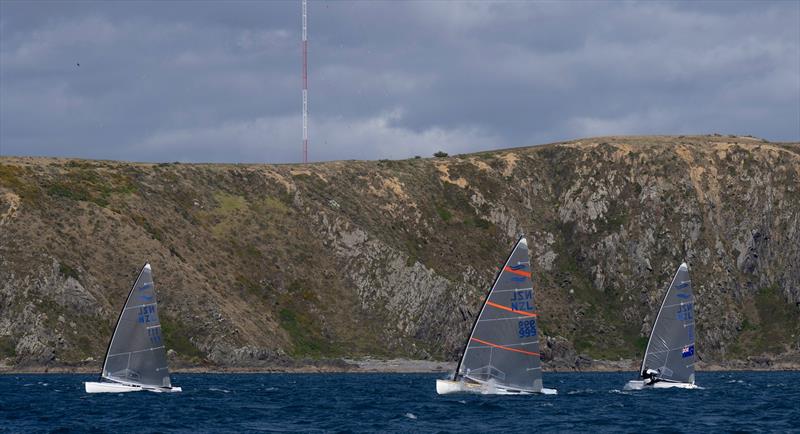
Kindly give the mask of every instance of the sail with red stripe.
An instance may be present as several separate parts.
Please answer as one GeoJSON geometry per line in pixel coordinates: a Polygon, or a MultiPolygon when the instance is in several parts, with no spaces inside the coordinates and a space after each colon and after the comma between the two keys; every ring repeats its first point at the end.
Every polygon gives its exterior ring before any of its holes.
{"type": "Polygon", "coordinates": [[[542,388],[542,381],[538,334],[538,320],[534,302],[534,294],[527,240],[523,236],[518,241],[495,280],[486,298],[474,326],[454,377],[480,383],[490,383],[503,388],[531,392],[540,392],[542,388]]]}

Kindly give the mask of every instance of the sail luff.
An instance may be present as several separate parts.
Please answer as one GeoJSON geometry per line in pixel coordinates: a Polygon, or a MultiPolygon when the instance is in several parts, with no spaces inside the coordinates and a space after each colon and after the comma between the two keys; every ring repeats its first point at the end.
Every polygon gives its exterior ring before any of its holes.
{"type": "Polygon", "coordinates": [[[150,263],[145,263],[134,281],[123,305],[122,306],[106,351],[101,372],[101,378],[107,378],[107,366],[109,353],[115,338],[123,315],[130,299],[145,270],[150,268],[150,263]]]}
{"type": "Polygon", "coordinates": [[[522,235],[517,241],[504,262],[499,272],[497,272],[492,285],[486,295],[480,310],[476,316],[472,326],[472,328],[466,342],[460,359],[454,374],[453,380],[456,381],[458,377],[463,362],[468,350],[469,344],[472,339],[480,318],[484,311],[493,291],[496,287],[505,267],[508,266],[509,262],[513,256],[514,253],[524,238],[522,235]]]}

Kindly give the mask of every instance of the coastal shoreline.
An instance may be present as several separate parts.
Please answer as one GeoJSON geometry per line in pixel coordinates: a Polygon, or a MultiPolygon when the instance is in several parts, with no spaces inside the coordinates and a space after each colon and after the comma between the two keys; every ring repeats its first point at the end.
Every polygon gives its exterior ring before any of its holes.
{"type": "MultiPolygon", "coordinates": [[[[213,374],[240,374],[295,373],[302,374],[321,373],[451,373],[455,370],[456,362],[402,359],[339,359],[292,366],[260,366],[238,367],[200,366],[177,366],[170,370],[178,374],[192,373],[213,374]]],[[[17,374],[98,374],[101,366],[93,365],[67,366],[63,365],[18,367],[0,366],[0,375],[17,374]]],[[[555,373],[574,372],[634,372],[638,370],[638,362],[628,360],[614,361],[605,361],[595,360],[588,366],[578,368],[563,366],[549,366],[545,363],[542,371],[555,373]]],[[[767,366],[755,366],[742,361],[738,361],[725,365],[713,363],[697,365],[697,372],[744,371],[800,371],[800,364],[792,362],[786,363],[774,363],[767,366]]]]}

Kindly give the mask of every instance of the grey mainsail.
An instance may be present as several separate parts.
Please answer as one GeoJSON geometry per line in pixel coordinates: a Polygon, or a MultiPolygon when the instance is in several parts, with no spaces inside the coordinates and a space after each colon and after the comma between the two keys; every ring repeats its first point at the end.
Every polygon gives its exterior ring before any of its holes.
{"type": "Polygon", "coordinates": [[[687,383],[694,383],[695,341],[694,330],[693,293],[687,265],[682,263],[672,281],[665,296],[653,327],[648,343],[640,372],[642,376],[648,368],[659,372],[658,378],[662,380],[687,383]]]}
{"type": "Polygon", "coordinates": [[[109,345],[102,372],[102,377],[109,380],[129,384],[157,387],[171,387],[170,375],[167,365],[165,348],[162,340],[160,323],[158,315],[156,297],[150,264],[145,264],[131,290],[120,315],[109,345]]]}
{"type": "Polygon", "coordinates": [[[537,316],[535,309],[529,255],[526,239],[522,237],[518,241],[497,277],[485,300],[474,326],[455,375],[481,383],[491,382],[495,385],[523,391],[540,392],[542,388],[541,366],[538,339],[537,316]]]}

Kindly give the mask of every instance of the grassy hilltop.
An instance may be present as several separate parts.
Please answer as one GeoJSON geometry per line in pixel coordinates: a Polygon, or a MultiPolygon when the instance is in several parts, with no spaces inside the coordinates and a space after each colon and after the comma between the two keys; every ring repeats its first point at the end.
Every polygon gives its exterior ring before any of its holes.
{"type": "Polygon", "coordinates": [[[151,261],[159,295],[163,332],[174,363],[224,367],[288,366],[297,360],[373,356],[451,360],[458,355],[487,288],[518,234],[528,235],[545,355],[551,366],[571,367],[585,359],[639,358],[668,281],[682,260],[689,262],[696,293],[698,354],[704,362],[761,365],[799,359],[800,345],[800,144],[777,144],[750,137],[717,136],[609,137],[448,157],[384,161],[344,161],[301,165],[155,164],[44,158],[0,157],[0,365],[16,367],[98,364],[122,302],[141,264],[151,261]]]}

